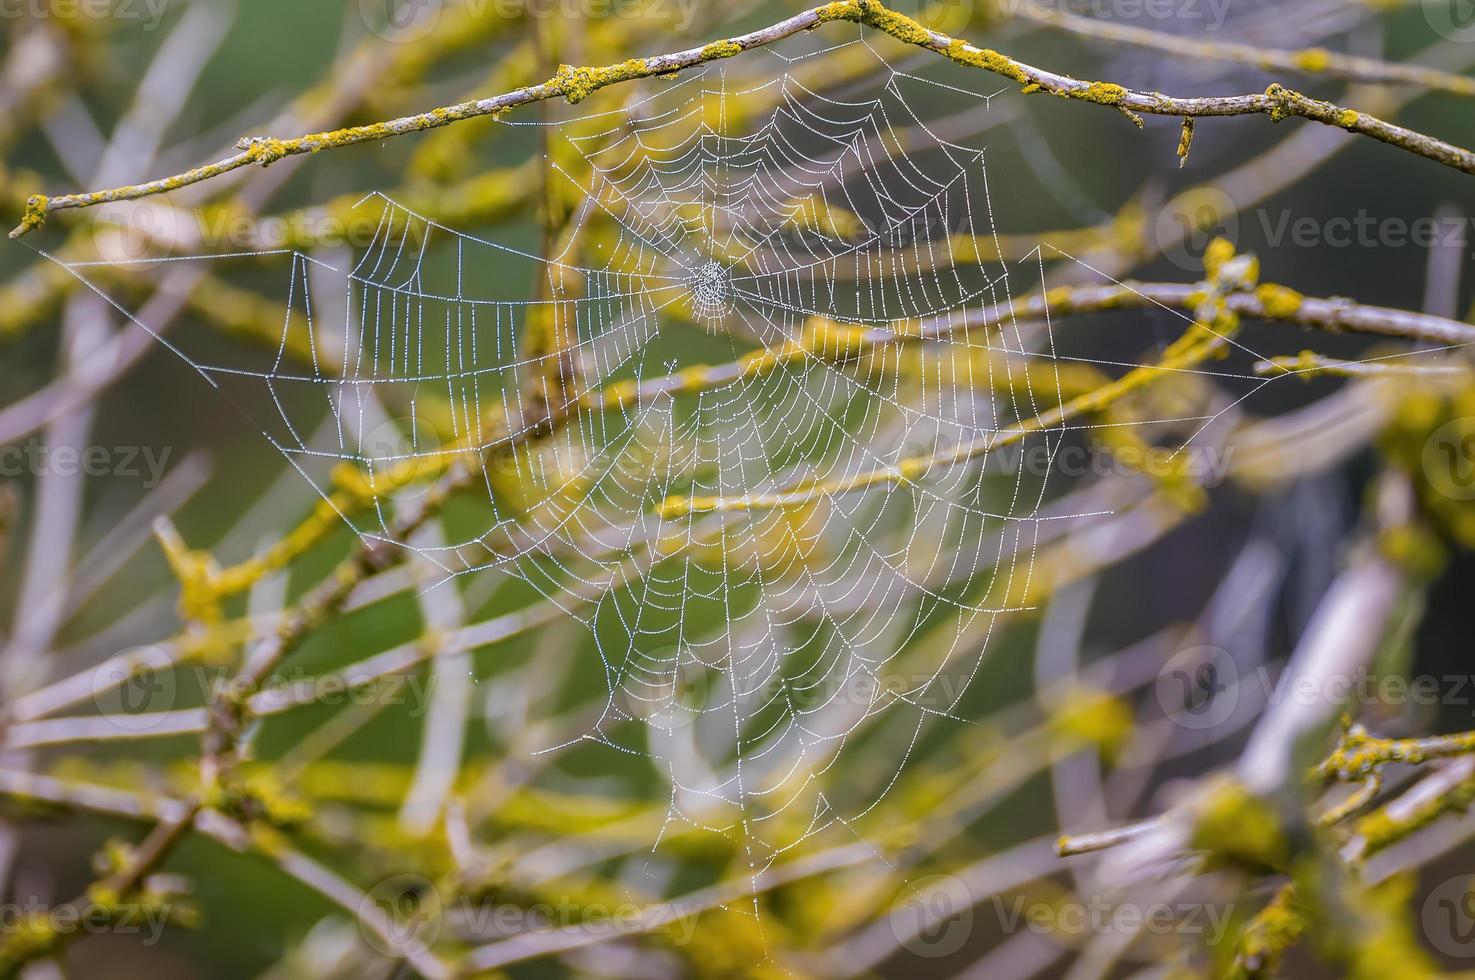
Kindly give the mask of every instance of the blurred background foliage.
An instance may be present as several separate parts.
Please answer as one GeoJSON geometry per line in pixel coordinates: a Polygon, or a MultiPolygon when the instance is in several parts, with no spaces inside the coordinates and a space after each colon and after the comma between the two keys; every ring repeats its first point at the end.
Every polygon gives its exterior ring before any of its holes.
{"type": "MultiPolygon", "coordinates": [[[[1207,950],[1199,936],[1137,936],[1123,947],[1057,933],[1037,950],[997,920],[988,893],[1060,907],[1108,887],[1101,876],[1035,848],[1058,833],[1100,830],[1170,809],[1243,758],[1254,715],[1207,735],[1169,723],[1153,679],[1182,649],[1228,647],[1247,679],[1262,665],[1275,677],[1368,540],[1406,571],[1372,666],[1402,676],[1469,673],[1470,505],[1428,486],[1424,445],[1442,421],[1473,415],[1469,391],[1444,379],[1319,377],[1275,385],[1242,406],[1240,425],[1291,418],[1286,446],[1241,448],[1231,479],[1121,553],[1057,557],[1062,596],[1041,585],[1037,610],[1006,622],[956,713],[971,723],[931,728],[883,804],[857,832],[876,856],[765,891],[756,923],[751,895],[703,913],[689,944],[656,936],[512,965],[508,975],[797,975],[1160,976],[1233,970],[1250,918],[1269,898],[1265,875],[1225,875],[1196,900],[1233,913],[1230,941],[1207,950]],[[916,944],[896,931],[896,905],[936,874],[965,882],[974,907],[959,946],[916,944]],[[1379,406],[1340,435],[1308,413],[1352,413],[1353,399],[1379,406]],[[1214,610],[1231,607],[1239,628],[1215,635],[1214,610]]],[[[403,872],[500,904],[654,902],[743,876],[737,842],[717,834],[677,833],[654,852],[669,789],[649,761],[590,744],[551,756],[529,756],[528,733],[606,695],[594,639],[576,622],[558,621],[469,657],[476,684],[456,794],[478,857],[467,865],[444,827],[415,833],[399,818],[427,721],[405,704],[312,707],[262,725],[233,803],[269,855],[275,833],[366,891],[403,872]],[[534,850],[571,859],[577,870],[534,882],[511,869],[534,850]],[[345,737],[319,756],[316,739],[345,737]]],[[[1277,185],[1290,167],[1276,149],[1314,124],[1260,118],[1199,120],[1187,167],[1178,167],[1176,120],[1151,119],[1141,132],[1116,112],[1007,89],[963,143],[987,146],[994,224],[1010,240],[1055,242],[1127,279],[1197,284],[1214,235],[1258,257],[1262,277],[1304,293],[1470,320],[1469,244],[1429,249],[1388,237],[1388,223],[1436,215],[1462,221],[1474,201],[1469,176],[1336,131],[1307,138],[1305,174],[1277,185]],[[1364,213],[1375,222],[1372,238],[1342,247],[1327,236],[1364,213]],[[1302,217],[1316,223],[1310,246],[1279,233],[1302,217]]],[[[226,567],[247,559],[312,513],[314,498],[246,416],[227,409],[185,365],[153,346],[88,405],[86,444],[166,453],[171,477],[158,487],[114,474],[85,479],[68,539],[49,541],[39,512],[47,481],[32,472],[7,481],[3,592],[8,649],[22,650],[27,609],[59,595],[65,610],[37,652],[50,683],[127,648],[181,634],[205,645],[196,661],[218,672],[238,662],[241,647],[180,620],[178,576],[148,529],[160,507],[181,539],[226,567]],[[26,587],[36,575],[54,579],[43,597],[26,587]]],[[[216,158],[239,137],[363,123],[540,81],[556,63],[601,64],[735,35],[796,12],[772,3],[587,7],[530,17],[505,4],[472,16],[450,1],[436,31],[408,43],[375,35],[360,3],[213,3],[212,46],[141,179],[216,158]]],[[[372,953],[348,912],[264,860],[190,835],[164,864],[186,878],[199,921],[150,945],[131,935],[90,936],[31,969],[157,977],[355,974],[406,969],[372,953]]],[[[168,40],[205,0],[174,0],[156,23],[123,16],[9,16],[0,21],[0,59],[8,65],[0,120],[0,216],[17,223],[30,194],[78,191],[168,40]]],[[[179,194],[203,220],[225,219],[213,206],[282,174],[263,213],[344,206],[371,189],[391,190],[466,233],[537,250],[549,212],[540,197],[538,132],[481,121],[296,159],[179,194]]],[[[1148,22],[1159,32],[1293,50],[1327,48],[1398,61],[1417,57],[1469,76],[1475,38],[1440,38],[1423,4],[1230,1],[1218,28],[1184,15],[1148,22]]],[[[1260,91],[1281,73],[1074,36],[990,5],[952,2],[912,12],[925,22],[1060,72],[1183,96],[1260,91]]],[[[0,249],[0,405],[0,427],[32,439],[26,402],[67,369],[57,272],[21,243],[0,249]]],[[[12,902],[80,895],[100,876],[90,857],[112,839],[140,840],[139,825],[15,800],[7,805],[6,879],[12,902]]],[[[8,750],[6,766],[142,792],[185,797],[198,782],[196,736],[8,750]]],[[[1410,972],[1451,957],[1419,931],[1419,909],[1438,872],[1386,905],[1410,936],[1328,926],[1328,949],[1309,943],[1285,975],[1363,975],[1394,949],[1410,972]]],[[[302,676],[339,669],[422,634],[424,610],[414,589],[327,621],[291,657],[302,676]]],[[[1314,72],[1288,83],[1346,105],[1405,105],[1382,113],[1463,146],[1475,143],[1469,97],[1348,83],[1314,72]]],[[[1151,309],[1094,314],[1070,341],[1081,358],[1127,365],[1150,360],[1181,331],[1176,317],[1151,309]]],[[[300,599],[359,544],[349,527],[336,525],[286,569],[223,603],[226,621],[300,599]]],[[[1361,359],[1401,343],[1246,319],[1239,338],[1252,349],[1361,359]]],[[[235,296],[192,307],[175,328],[228,361],[239,345],[275,341],[235,296]]],[[[1469,704],[1356,709],[1383,734],[1415,736],[1472,728],[1469,704]]],[[[54,217],[31,244],[85,257],[119,227],[88,211],[54,217]]],[[[908,69],[991,93],[1005,84],[877,36],[876,51],[908,69]]],[[[515,583],[477,590],[470,623],[522,606],[529,591],[515,583]]],[[[849,764],[869,780],[890,770],[900,732],[884,730],[849,764]]],[[[1189,385],[1132,406],[1147,418],[1211,395],[1189,385]]],[[[200,674],[179,673],[172,708],[206,705],[200,674]]],[[[1296,762],[1311,766],[1332,746],[1325,719],[1296,762]]],[[[576,111],[551,102],[516,112],[556,120],[576,111]]],[[[1299,790],[1274,796],[1280,818],[1306,803],[1299,790]]],[[[738,57],[728,71],[761,73],[768,61],[738,57]]],[[[966,108],[969,95],[928,106],[942,116],[966,108]]],[[[836,84],[837,95],[866,91],[863,77],[836,84]]],[[[1249,373],[1237,351],[1222,370],[1249,373]]]]}

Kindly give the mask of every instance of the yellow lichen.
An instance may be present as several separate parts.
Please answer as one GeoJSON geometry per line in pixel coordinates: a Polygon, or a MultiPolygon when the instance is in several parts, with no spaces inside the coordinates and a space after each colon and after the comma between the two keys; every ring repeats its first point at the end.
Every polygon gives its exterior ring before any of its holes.
{"type": "Polygon", "coordinates": [[[1055,734],[1069,742],[1083,742],[1097,747],[1107,759],[1115,758],[1129,742],[1133,731],[1133,715],[1121,700],[1103,691],[1080,689],[1071,692],[1050,718],[1050,727],[1055,734]]]}
{"type": "Polygon", "coordinates": [[[1378,535],[1377,546],[1380,554],[1409,573],[1412,577],[1426,581],[1434,578],[1443,568],[1448,558],[1445,547],[1437,535],[1421,524],[1403,524],[1385,529],[1378,535]]]}
{"type": "Polygon", "coordinates": [[[702,48],[700,54],[703,61],[734,57],[745,49],[735,41],[725,40],[711,43],[702,48]]]}
{"type": "Polygon", "coordinates": [[[1085,90],[1077,90],[1070,93],[1073,98],[1098,104],[1118,106],[1122,104],[1127,96],[1127,91],[1123,86],[1113,83],[1096,81],[1091,83],[1085,90]]]}
{"type": "Polygon", "coordinates": [[[814,317],[806,325],[803,347],[810,353],[827,358],[850,358],[869,347],[866,328],[836,322],[822,317],[814,317]]]}
{"type": "Polygon", "coordinates": [[[1269,114],[1272,121],[1278,122],[1295,114],[1295,107],[1304,97],[1299,93],[1289,89],[1279,83],[1272,83],[1265,91],[1265,95],[1271,102],[1269,114]]]}
{"type": "Polygon", "coordinates": [[[286,141],[268,137],[254,137],[243,140],[240,145],[244,149],[249,160],[265,167],[289,154],[289,146],[286,141]]]}
{"type": "Polygon", "coordinates": [[[1255,295],[1262,305],[1266,316],[1277,319],[1286,319],[1294,317],[1299,311],[1304,301],[1302,294],[1285,286],[1268,283],[1260,286],[1255,290],[1255,295]]]}
{"type": "Polygon", "coordinates": [[[857,0],[861,21],[868,26],[878,29],[906,43],[924,46],[931,45],[933,37],[932,32],[910,17],[892,10],[873,0],[857,0]]]}
{"type": "Polygon", "coordinates": [[[1356,126],[1360,118],[1360,114],[1356,110],[1347,109],[1341,111],[1338,115],[1337,120],[1337,124],[1343,128],[1350,130],[1356,126]]]}
{"type": "Polygon", "coordinates": [[[1239,783],[1227,781],[1218,786],[1199,806],[1192,834],[1192,846],[1206,851],[1218,862],[1266,868],[1283,868],[1289,854],[1289,843],[1274,810],[1267,802],[1252,795],[1239,783]]]}
{"type": "Polygon", "coordinates": [[[612,66],[594,67],[560,65],[551,83],[570,104],[577,104],[599,89],[609,85],[645,76],[651,73],[646,59],[635,58],[612,66]]]}
{"type": "Polygon", "coordinates": [[[1311,48],[1297,52],[1294,56],[1294,63],[1302,70],[1315,73],[1324,71],[1328,68],[1330,61],[1330,53],[1324,48],[1311,48]]]}
{"type": "Polygon", "coordinates": [[[858,20],[861,15],[860,5],[854,0],[838,0],[819,7],[816,11],[819,22],[828,22],[836,20],[858,20]]]}
{"type": "Polygon", "coordinates": [[[1229,240],[1219,237],[1211,241],[1204,254],[1203,262],[1207,275],[1212,279],[1218,275],[1223,268],[1235,255],[1234,245],[1229,240]]]}
{"type": "Polygon", "coordinates": [[[1248,921],[1236,947],[1236,971],[1232,976],[1269,976],[1285,951],[1298,942],[1305,928],[1305,921],[1297,905],[1294,886],[1288,883],[1281,886],[1269,903],[1248,921]]]}
{"type": "Polygon", "coordinates": [[[19,228],[10,236],[14,238],[40,227],[44,224],[48,210],[49,199],[46,195],[36,194],[27,199],[19,228]]]}
{"type": "Polygon", "coordinates": [[[943,52],[950,59],[963,64],[983,69],[1011,79],[1023,85],[1031,83],[1031,79],[1014,60],[991,49],[980,49],[959,40],[954,40],[947,45],[943,52]]]}

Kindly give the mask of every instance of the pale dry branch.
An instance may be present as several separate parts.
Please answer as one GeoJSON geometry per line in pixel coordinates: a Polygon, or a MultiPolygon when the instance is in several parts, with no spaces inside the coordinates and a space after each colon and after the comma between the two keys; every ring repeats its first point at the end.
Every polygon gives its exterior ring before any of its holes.
{"type": "Polygon", "coordinates": [[[1406,84],[1466,96],[1475,95],[1475,78],[1416,64],[1401,64],[1319,48],[1285,50],[1232,42],[1208,41],[1041,7],[1033,3],[1017,4],[1017,15],[1079,36],[1129,44],[1164,52],[1179,58],[1229,61],[1266,70],[1283,71],[1362,82],[1406,84]]]}
{"type": "Polygon", "coordinates": [[[833,21],[860,23],[950,59],[1016,81],[1028,92],[1043,92],[1068,99],[1107,106],[1130,115],[1138,113],[1193,118],[1264,114],[1274,121],[1298,117],[1364,135],[1461,171],[1475,174],[1475,152],[1356,110],[1308,97],[1277,83],[1262,93],[1181,99],[1160,93],[1134,91],[1113,83],[1085,81],[1034,66],[935,31],[872,0],[841,0],[811,9],[761,29],[702,46],[601,67],[563,67],[549,80],[487,98],[438,108],[382,122],[293,138],[249,137],[240,141],[238,153],[182,173],[139,183],[84,193],[32,198],[21,224],[9,234],[16,239],[44,223],[49,213],[142,198],[194,185],[252,165],[266,166],[284,158],[432,130],[468,119],[490,116],[554,98],[578,102],[608,85],[669,75],[762,47],[833,21]]]}

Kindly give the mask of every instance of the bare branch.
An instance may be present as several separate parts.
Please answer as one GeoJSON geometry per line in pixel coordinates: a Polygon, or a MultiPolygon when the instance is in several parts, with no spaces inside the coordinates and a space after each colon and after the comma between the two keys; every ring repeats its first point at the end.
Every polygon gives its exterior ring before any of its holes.
{"type": "Polygon", "coordinates": [[[958,62],[1017,81],[1026,93],[1039,92],[1111,107],[1122,112],[1187,117],[1266,115],[1274,121],[1299,117],[1362,134],[1467,173],[1475,173],[1475,152],[1355,110],[1308,97],[1276,82],[1263,93],[1214,97],[1178,98],[1154,92],[1138,92],[1110,82],[1085,81],[1023,63],[1003,54],[931,30],[873,0],[840,0],[806,11],[756,31],[685,50],[598,67],[562,66],[551,79],[501,94],[376,123],[291,138],[249,137],[238,142],[239,153],[179,174],[110,189],[52,197],[36,194],[28,203],[25,217],[9,236],[15,239],[42,225],[50,213],[151,196],[206,181],[251,165],[267,166],[280,159],[436,129],[470,118],[495,116],[515,108],[559,97],[576,104],[602,88],[634,80],[665,76],[762,47],[833,21],[859,22],[958,62]]]}

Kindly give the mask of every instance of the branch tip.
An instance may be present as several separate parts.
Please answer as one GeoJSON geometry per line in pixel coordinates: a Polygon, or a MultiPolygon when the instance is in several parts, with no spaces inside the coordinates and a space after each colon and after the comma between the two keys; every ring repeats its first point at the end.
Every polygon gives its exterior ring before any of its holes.
{"type": "Polygon", "coordinates": [[[28,197],[20,224],[8,234],[9,239],[15,240],[44,224],[49,210],[49,198],[45,195],[38,194],[28,197]]]}

